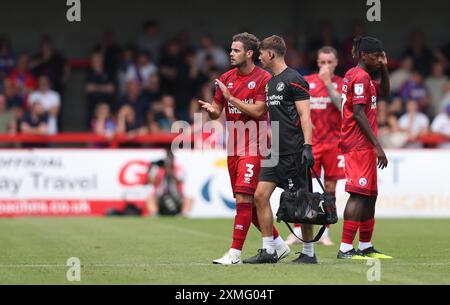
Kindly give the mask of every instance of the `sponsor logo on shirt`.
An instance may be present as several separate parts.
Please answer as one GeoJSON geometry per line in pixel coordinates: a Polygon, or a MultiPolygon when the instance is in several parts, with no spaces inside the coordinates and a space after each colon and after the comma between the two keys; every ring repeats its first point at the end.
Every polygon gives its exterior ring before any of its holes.
{"type": "Polygon", "coordinates": [[[231,82],[232,83],[228,83],[227,87],[228,89],[232,89],[233,87],[233,83],[231,82]]]}
{"type": "Polygon", "coordinates": [[[327,109],[327,104],[331,102],[331,99],[328,97],[310,97],[310,108],[312,109],[319,110],[323,110],[327,109]]]}
{"type": "MultiPolygon", "coordinates": [[[[228,104],[228,112],[231,114],[242,114],[242,112],[233,105],[229,103],[228,104]]],[[[252,99],[245,99],[241,102],[248,104],[254,104],[254,100],[252,99]]]]}
{"type": "Polygon", "coordinates": [[[233,114],[242,114],[242,112],[233,105],[229,104],[228,105],[228,113],[233,114]]]}
{"type": "Polygon", "coordinates": [[[275,101],[270,101],[266,104],[269,106],[278,106],[282,103],[278,100],[273,100],[275,101]]]}
{"type": "Polygon", "coordinates": [[[268,98],[266,99],[268,107],[269,106],[276,106],[280,105],[282,100],[283,100],[283,95],[276,95],[274,94],[266,97],[268,98]]]}

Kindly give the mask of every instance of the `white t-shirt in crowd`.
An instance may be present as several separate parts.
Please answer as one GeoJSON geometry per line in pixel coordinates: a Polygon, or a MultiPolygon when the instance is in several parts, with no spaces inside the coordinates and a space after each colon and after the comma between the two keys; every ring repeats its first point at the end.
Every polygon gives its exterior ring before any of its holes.
{"type": "Polygon", "coordinates": [[[137,70],[137,66],[133,65],[129,66],[126,73],[125,79],[126,81],[135,80],[139,82],[141,84],[147,84],[149,79],[151,75],[158,73],[158,68],[153,64],[149,64],[139,68],[139,71],[137,70]]]}
{"type": "Polygon", "coordinates": [[[414,135],[418,135],[424,128],[428,128],[429,126],[429,120],[427,116],[424,114],[419,112],[412,116],[408,113],[406,113],[400,117],[398,124],[400,129],[405,130],[409,130],[407,129],[411,128],[411,133],[414,135]]]}
{"type": "MultiPolygon", "coordinates": [[[[29,106],[36,102],[40,102],[45,110],[48,111],[52,108],[60,106],[61,102],[60,96],[58,92],[51,90],[45,92],[39,91],[35,91],[31,93],[28,99],[29,106]]],[[[58,133],[57,121],[57,117],[49,116],[48,123],[48,134],[54,134],[58,133]]]]}
{"type": "Polygon", "coordinates": [[[450,116],[446,113],[442,113],[438,115],[437,115],[433,121],[431,127],[432,132],[439,133],[443,134],[447,136],[450,136],[450,116]]]}
{"type": "Polygon", "coordinates": [[[45,92],[39,91],[35,91],[30,94],[28,100],[29,105],[33,104],[35,102],[40,102],[45,110],[47,111],[52,108],[56,106],[59,107],[61,102],[60,97],[60,96],[57,92],[52,90],[49,90],[45,92]]]}

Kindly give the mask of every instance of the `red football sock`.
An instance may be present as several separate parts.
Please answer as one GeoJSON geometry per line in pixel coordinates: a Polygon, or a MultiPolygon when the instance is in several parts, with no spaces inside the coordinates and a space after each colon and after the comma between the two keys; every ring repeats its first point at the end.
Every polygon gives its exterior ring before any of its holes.
{"type": "MultiPolygon", "coordinates": [[[[259,231],[260,231],[259,221],[257,215],[257,211],[256,207],[253,207],[252,222],[259,231]]],[[[273,226],[273,235],[274,239],[278,238],[279,234],[275,226],[273,226]]]]}
{"type": "Polygon", "coordinates": [[[252,221],[252,203],[236,203],[236,214],[234,222],[233,233],[233,240],[231,248],[239,250],[242,250],[249,228],[252,221]]]}
{"type": "Polygon", "coordinates": [[[359,227],[359,241],[362,242],[370,242],[373,234],[374,228],[375,220],[373,217],[372,219],[362,222],[360,222],[359,227]]]}
{"type": "Polygon", "coordinates": [[[352,244],[359,227],[359,222],[357,221],[344,220],[342,236],[342,243],[351,244],[352,244]]]}

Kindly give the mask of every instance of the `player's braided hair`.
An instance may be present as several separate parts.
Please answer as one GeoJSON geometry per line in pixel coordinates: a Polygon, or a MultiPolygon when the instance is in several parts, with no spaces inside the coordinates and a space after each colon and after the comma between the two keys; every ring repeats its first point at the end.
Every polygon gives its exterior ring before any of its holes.
{"type": "Polygon", "coordinates": [[[383,50],[383,46],[381,42],[381,41],[376,38],[368,36],[356,36],[353,41],[352,54],[353,58],[359,58],[361,53],[362,52],[367,53],[382,52],[383,50]]]}

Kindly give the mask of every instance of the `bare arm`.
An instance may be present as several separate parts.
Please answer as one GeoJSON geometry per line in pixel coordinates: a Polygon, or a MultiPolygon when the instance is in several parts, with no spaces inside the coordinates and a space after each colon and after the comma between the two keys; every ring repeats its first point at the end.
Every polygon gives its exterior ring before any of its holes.
{"type": "Polygon", "coordinates": [[[28,123],[24,122],[21,123],[21,128],[20,128],[22,133],[25,134],[34,134],[35,128],[32,128],[28,123]]]}
{"type": "Polygon", "coordinates": [[[263,101],[257,101],[253,104],[249,104],[245,103],[232,95],[231,94],[228,89],[220,80],[216,79],[216,81],[225,99],[227,100],[238,109],[242,112],[254,118],[259,119],[266,111],[266,103],[263,101]]]}
{"type": "Polygon", "coordinates": [[[266,103],[262,101],[257,101],[253,104],[249,104],[245,103],[237,98],[232,96],[229,100],[229,102],[242,112],[256,119],[258,119],[266,113],[267,109],[266,103]]]}
{"type": "Polygon", "coordinates": [[[378,162],[378,166],[383,169],[387,166],[388,162],[387,158],[377,138],[373,132],[371,128],[364,110],[366,106],[363,104],[357,104],[353,106],[353,117],[357,123],[363,133],[368,140],[374,145],[377,152],[378,162]]]}
{"type": "Polygon", "coordinates": [[[326,88],[328,92],[330,98],[334,106],[340,111],[341,111],[341,96],[338,92],[334,87],[332,83],[331,82],[328,84],[326,84],[326,88]]]}
{"type": "Polygon", "coordinates": [[[47,134],[47,124],[43,123],[36,127],[31,127],[28,123],[24,122],[22,122],[21,125],[21,132],[25,134],[39,135],[43,135],[47,134]]]}
{"type": "Polygon", "coordinates": [[[365,110],[365,105],[363,104],[357,104],[353,106],[353,117],[362,131],[366,138],[375,146],[380,146],[380,144],[377,138],[373,132],[371,128],[364,110],[365,110]]]}
{"type": "Polygon", "coordinates": [[[300,117],[301,125],[305,142],[305,144],[310,144],[311,146],[312,140],[312,124],[310,114],[310,103],[309,99],[305,100],[295,101],[296,109],[300,117]]]}
{"type": "Polygon", "coordinates": [[[325,85],[331,101],[336,108],[340,111],[341,111],[341,96],[338,92],[334,87],[332,81],[332,73],[329,67],[325,66],[323,66],[320,70],[318,75],[325,85]]]}
{"type": "Polygon", "coordinates": [[[58,116],[58,115],[60,111],[60,106],[54,106],[48,110],[48,114],[51,116],[58,116]]]}
{"type": "Polygon", "coordinates": [[[379,93],[380,97],[388,97],[390,93],[390,89],[389,72],[387,66],[387,58],[385,53],[384,52],[384,56],[381,60],[381,65],[380,72],[381,74],[380,91],[379,93]]]}

